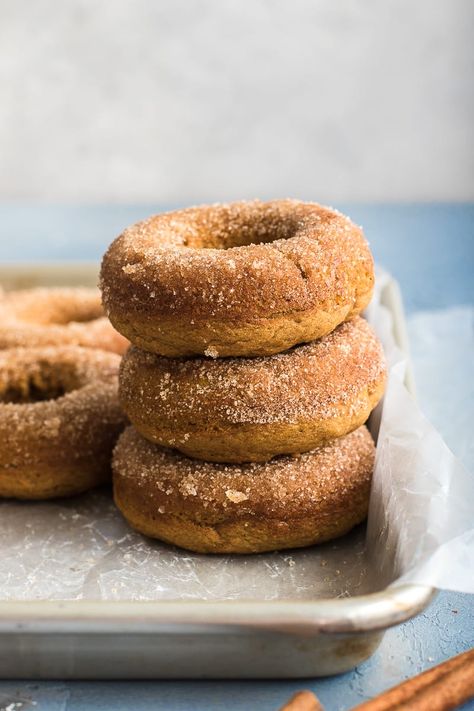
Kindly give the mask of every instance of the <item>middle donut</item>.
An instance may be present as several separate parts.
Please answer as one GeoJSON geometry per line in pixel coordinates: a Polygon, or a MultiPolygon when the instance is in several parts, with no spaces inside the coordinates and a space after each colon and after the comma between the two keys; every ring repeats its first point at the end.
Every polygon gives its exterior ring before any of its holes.
{"type": "Polygon", "coordinates": [[[119,379],[119,394],[122,406],[137,430],[150,441],[179,450],[190,457],[211,461],[235,463],[249,461],[266,461],[277,455],[305,452],[320,446],[331,439],[345,435],[363,424],[383,394],[386,371],[382,346],[364,318],[358,317],[343,324],[321,339],[269,357],[213,359],[209,358],[171,359],[146,352],[133,347],[123,356],[119,379]]]}

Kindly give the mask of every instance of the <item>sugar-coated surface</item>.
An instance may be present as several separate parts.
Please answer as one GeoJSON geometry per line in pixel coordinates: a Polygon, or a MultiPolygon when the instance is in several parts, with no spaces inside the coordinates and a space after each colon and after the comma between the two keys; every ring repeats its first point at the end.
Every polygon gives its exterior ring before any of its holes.
{"type": "Polygon", "coordinates": [[[126,479],[156,502],[156,513],[183,513],[191,516],[197,512],[205,512],[206,516],[220,516],[228,509],[229,515],[275,517],[288,518],[314,512],[314,507],[326,501],[335,503],[349,492],[368,487],[373,467],[374,443],[367,429],[362,427],[348,435],[333,441],[324,447],[301,455],[277,457],[265,463],[219,464],[190,459],[174,451],[162,448],[147,441],[130,426],[121,436],[114,451],[114,471],[116,476],[126,479]]]}
{"type": "Polygon", "coordinates": [[[29,486],[40,486],[51,478],[54,485],[56,473],[75,461],[107,459],[107,454],[125,423],[125,417],[119,405],[117,376],[120,359],[118,355],[99,350],[72,346],[63,347],[23,348],[0,350],[0,489],[3,495],[28,494],[27,486],[21,491],[22,474],[31,478],[29,486]]]}
{"type": "Polygon", "coordinates": [[[127,344],[124,338],[116,332],[105,317],[98,290],[90,288],[36,288],[9,292],[0,292],[0,348],[73,345],[95,348],[121,353],[125,350],[127,344]]]}
{"type": "Polygon", "coordinates": [[[125,355],[121,365],[120,383],[121,395],[125,408],[128,402],[139,408],[143,416],[158,414],[171,425],[189,420],[200,426],[218,419],[232,423],[252,424],[286,423],[334,417],[341,413],[342,406],[349,415],[360,410],[359,397],[382,380],[385,372],[385,362],[381,345],[368,323],[359,316],[321,339],[280,354],[264,358],[234,358],[218,359],[200,358],[177,360],[156,356],[134,348],[125,355]]]}
{"type": "Polygon", "coordinates": [[[103,259],[101,282],[104,304],[109,312],[134,311],[165,316],[185,315],[197,320],[207,317],[226,319],[244,316],[249,319],[322,305],[352,303],[357,293],[359,279],[373,272],[372,258],[361,230],[346,217],[337,212],[313,203],[305,203],[295,200],[278,200],[265,203],[253,201],[204,206],[153,216],[128,228],[110,247],[103,259]]]}

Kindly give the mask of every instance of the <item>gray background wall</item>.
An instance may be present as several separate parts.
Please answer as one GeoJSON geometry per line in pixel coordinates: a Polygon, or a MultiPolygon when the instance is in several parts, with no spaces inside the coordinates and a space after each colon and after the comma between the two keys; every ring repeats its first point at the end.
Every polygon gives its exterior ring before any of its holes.
{"type": "Polygon", "coordinates": [[[330,201],[466,200],[474,198],[472,58],[473,0],[126,0],[0,0],[0,199],[34,199],[74,201],[144,201],[179,202],[287,195],[330,201]]]}

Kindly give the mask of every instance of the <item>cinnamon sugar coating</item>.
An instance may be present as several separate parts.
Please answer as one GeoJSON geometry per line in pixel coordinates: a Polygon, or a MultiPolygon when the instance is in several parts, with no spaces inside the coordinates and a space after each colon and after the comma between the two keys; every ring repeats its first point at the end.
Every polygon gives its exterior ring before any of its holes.
{"type": "Polygon", "coordinates": [[[131,347],[122,360],[119,381],[120,400],[132,423],[144,437],[159,444],[177,449],[191,457],[224,462],[265,461],[278,454],[308,451],[335,437],[341,437],[364,423],[382,395],[385,382],[385,361],[381,345],[368,323],[360,317],[355,317],[321,339],[269,357],[214,359],[210,358],[170,359],[131,347]]]}
{"type": "Polygon", "coordinates": [[[110,462],[113,445],[127,421],[118,403],[118,373],[120,358],[116,354],[73,346],[63,347],[17,348],[0,351],[0,497],[13,497],[25,499],[49,498],[79,493],[107,481],[110,477],[110,462]]]}
{"type": "Polygon", "coordinates": [[[114,326],[134,344],[145,350],[172,357],[209,353],[215,356],[251,356],[272,354],[325,335],[342,322],[358,314],[369,303],[374,281],[372,257],[361,230],[340,213],[316,204],[290,200],[263,202],[255,200],[190,208],[154,216],[129,228],[111,244],[102,262],[101,285],[104,306],[114,326]]]}
{"type": "Polygon", "coordinates": [[[128,346],[128,341],[114,329],[104,314],[99,292],[95,289],[85,288],[37,288],[0,293],[0,349],[16,347],[60,346],[71,345],[102,349],[122,354],[128,346]]]}
{"type": "Polygon", "coordinates": [[[176,452],[150,443],[130,426],[120,437],[114,452],[113,465],[115,502],[133,527],[147,535],[199,552],[226,553],[249,553],[310,545],[342,535],[364,519],[367,514],[370,484],[374,461],[374,445],[368,430],[363,427],[318,449],[300,455],[278,457],[266,463],[253,463],[228,465],[191,460],[176,452]]]}

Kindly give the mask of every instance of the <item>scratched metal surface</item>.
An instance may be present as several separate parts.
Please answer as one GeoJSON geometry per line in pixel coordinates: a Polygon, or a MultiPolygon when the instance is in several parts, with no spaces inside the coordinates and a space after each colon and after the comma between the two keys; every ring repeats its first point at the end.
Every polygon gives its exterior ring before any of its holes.
{"type": "Polygon", "coordinates": [[[375,571],[369,569],[365,556],[365,526],[361,525],[341,539],[314,548],[235,558],[223,555],[207,557],[180,550],[159,542],[152,542],[130,529],[113,504],[108,490],[88,492],[79,498],[24,505],[24,502],[3,501],[0,508],[0,595],[2,600],[64,600],[69,599],[146,600],[297,599],[338,598],[367,593],[380,588],[375,571]]]}
{"type": "MultiPolygon", "coordinates": [[[[426,668],[474,645],[474,597],[453,593],[441,593],[432,605],[415,619],[387,632],[375,656],[352,672],[335,678],[301,681],[191,682],[46,682],[22,683],[0,682],[0,710],[81,711],[93,708],[97,711],[148,710],[185,711],[244,710],[274,711],[295,690],[304,686],[315,691],[328,710],[341,711],[426,668]]],[[[364,225],[377,260],[392,272],[401,283],[408,313],[474,303],[474,282],[471,277],[474,265],[474,206],[346,206],[342,208],[364,225]]],[[[17,206],[0,206],[0,261],[67,259],[96,259],[112,236],[125,224],[152,211],[160,206],[71,208],[17,206]]],[[[451,411],[448,382],[460,383],[463,372],[460,367],[436,371],[436,354],[419,346],[413,353],[419,396],[427,412],[447,436],[450,444],[472,469],[472,449],[464,439],[467,428],[450,426],[452,421],[471,422],[473,413],[465,409],[463,418],[451,411]],[[443,381],[443,393],[438,397],[432,385],[443,381]]],[[[417,329],[417,316],[408,322],[412,329],[417,329]]],[[[470,401],[466,399],[461,407],[467,408],[470,401]]],[[[474,710],[474,703],[465,706],[474,710]]]]}

